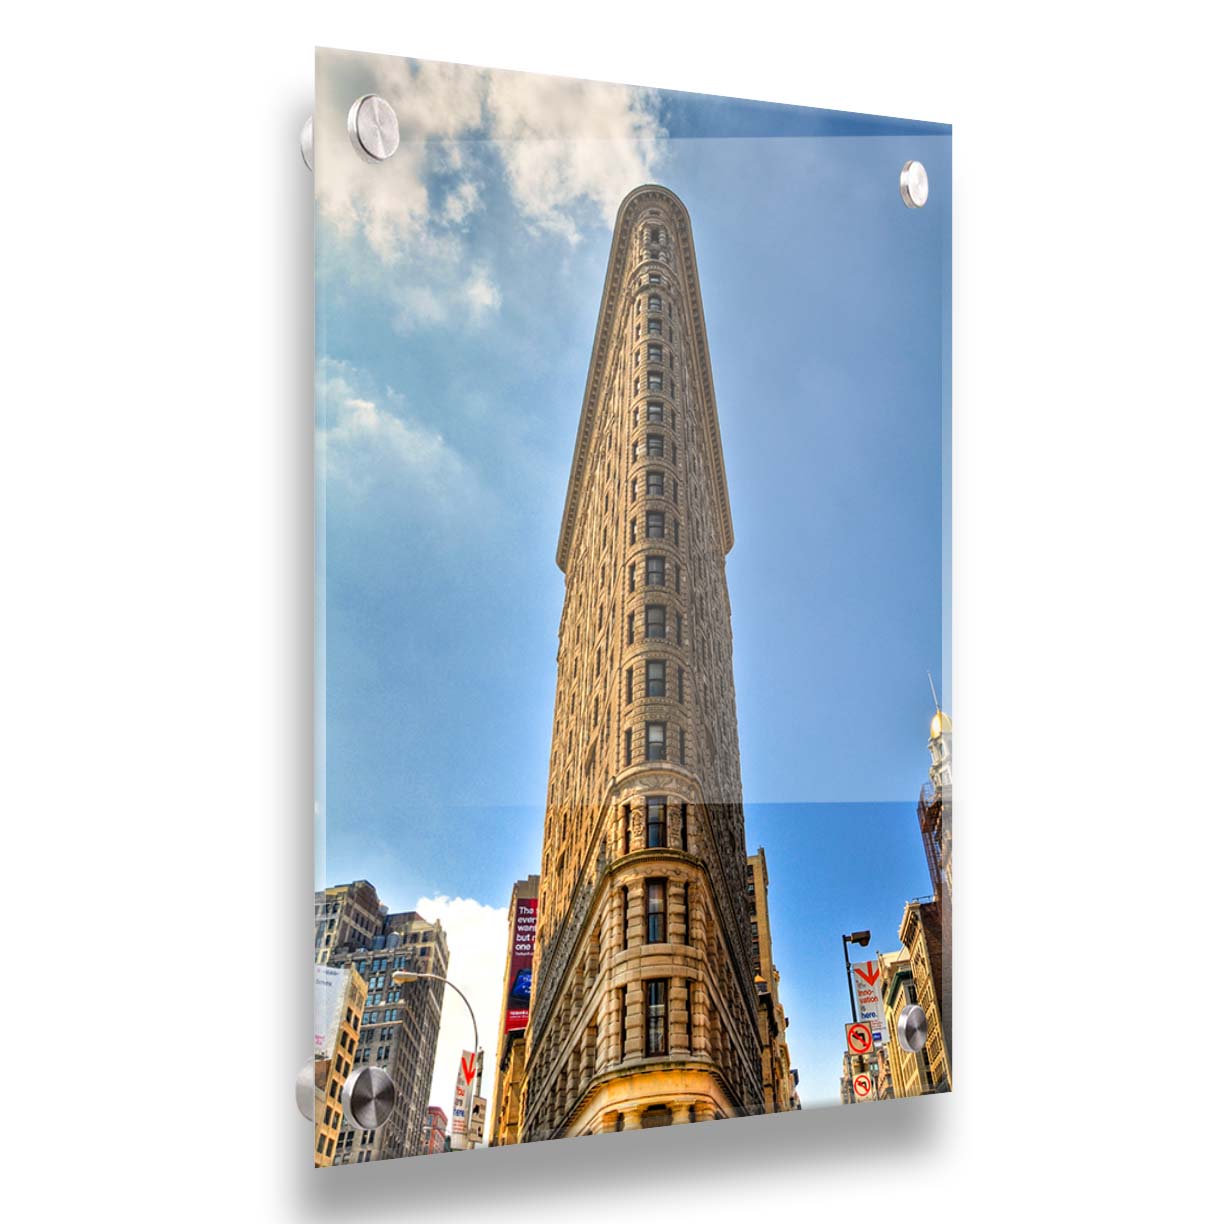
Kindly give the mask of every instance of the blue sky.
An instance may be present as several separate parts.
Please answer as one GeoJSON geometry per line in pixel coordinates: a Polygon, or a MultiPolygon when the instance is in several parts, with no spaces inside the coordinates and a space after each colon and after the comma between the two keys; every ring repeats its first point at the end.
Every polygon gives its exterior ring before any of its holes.
{"type": "MultiPolygon", "coordinates": [[[[771,915],[793,1050],[808,1105],[834,1098],[847,1003],[839,934],[870,925],[882,950],[894,947],[902,903],[929,890],[912,806],[927,772],[928,668],[944,688],[943,505],[951,168],[947,129],[808,110],[321,52],[316,113],[318,428],[320,463],[320,691],[326,731],[318,800],[326,835],[319,880],[370,879],[393,908],[428,901],[455,933],[452,975],[480,980],[481,1012],[495,1028],[509,886],[538,867],[563,581],[553,557],[616,204],[639,181],[660,181],[679,193],[692,214],[736,536],[728,562],[748,849],[764,844],[771,871],[771,915]],[[351,154],[343,126],[348,100],[370,90],[388,96],[400,114],[405,144],[386,166],[368,166],[351,154]],[[926,164],[933,187],[927,209],[905,210],[896,191],[900,166],[914,156],[926,164]]],[[[435,1084],[446,1085],[463,1025],[447,1017],[435,1084]]]]}

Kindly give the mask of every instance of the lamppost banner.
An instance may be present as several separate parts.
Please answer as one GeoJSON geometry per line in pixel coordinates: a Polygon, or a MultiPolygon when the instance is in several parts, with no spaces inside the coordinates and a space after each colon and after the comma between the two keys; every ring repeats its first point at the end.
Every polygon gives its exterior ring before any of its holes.
{"type": "Polygon", "coordinates": [[[870,1026],[876,1046],[885,1044],[888,1039],[887,1029],[880,987],[882,978],[879,962],[875,960],[852,964],[852,975],[855,991],[859,1022],[870,1026]]]}
{"type": "Polygon", "coordinates": [[[456,1084],[452,1115],[452,1150],[465,1150],[468,1146],[467,1129],[470,1103],[477,1064],[476,1053],[464,1050],[462,1054],[456,1084]]]}

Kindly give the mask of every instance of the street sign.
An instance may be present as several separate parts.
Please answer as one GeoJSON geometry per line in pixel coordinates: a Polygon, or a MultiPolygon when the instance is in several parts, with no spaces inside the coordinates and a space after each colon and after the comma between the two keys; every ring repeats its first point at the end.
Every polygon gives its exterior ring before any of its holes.
{"type": "Polygon", "coordinates": [[[879,964],[876,960],[852,964],[852,977],[855,990],[859,1020],[870,1027],[876,1046],[887,1043],[887,1028],[880,988],[882,976],[879,964]]]}
{"type": "Polygon", "coordinates": [[[473,1148],[483,1141],[485,1121],[487,1110],[487,1101],[485,1097],[478,1096],[473,1099],[468,1133],[469,1145],[473,1148]]]}
{"type": "Polygon", "coordinates": [[[864,1054],[871,1050],[873,1043],[873,1034],[869,1025],[861,1022],[845,1025],[847,1049],[853,1054],[864,1054]]]}
{"type": "Polygon", "coordinates": [[[852,1086],[856,1102],[861,1101],[872,1100],[876,1098],[876,1091],[874,1082],[871,1076],[865,1072],[860,1072],[853,1077],[852,1086]]]}

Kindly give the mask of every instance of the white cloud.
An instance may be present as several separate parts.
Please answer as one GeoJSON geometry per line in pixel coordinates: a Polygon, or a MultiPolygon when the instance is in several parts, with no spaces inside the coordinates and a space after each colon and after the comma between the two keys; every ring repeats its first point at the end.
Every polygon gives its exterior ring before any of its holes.
{"type": "Polygon", "coordinates": [[[453,489],[460,480],[470,483],[464,464],[439,433],[420,424],[406,413],[403,397],[388,387],[377,400],[364,390],[365,378],[349,364],[324,358],[319,361],[316,374],[316,394],[322,407],[324,424],[317,432],[317,444],[330,491],[341,488],[362,497],[379,484],[424,494],[444,505],[453,500],[436,496],[453,489]]]}
{"type": "Polygon", "coordinates": [[[316,193],[320,218],[342,239],[362,239],[374,259],[364,261],[353,251],[344,253],[335,272],[351,277],[382,276],[399,331],[442,325],[457,317],[479,324],[499,309],[503,297],[490,267],[466,271],[473,254],[468,225],[473,214],[486,207],[493,177],[502,172],[514,204],[527,229],[558,235],[575,244],[591,220],[610,226],[622,198],[630,189],[654,177],[666,147],[654,93],[630,87],[379,56],[329,51],[320,79],[316,121],[316,193]],[[344,121],[354,98],[372,90],[389,99],[399,117],[402,140],[395,157],[377,166],[362,161],[350,146],[344,121]]]}
{"type": "MultiPolygon", "coordinates": [[[[414,908],[430,921],[441,920],[450,952],[448,977],[468,998],[476,1015],[480,1041],[485,1050],[483,1096],[492,1101],[496,1077],[496,1044],[499,1030],[503,980],[508,933],[508,911],[465,898],[442,896],[419,898],[414,908]]],[[[472,1019],[456,991],[446,988],[430,1101],[445,1110],[449,1120],[462,1051],[472,1049],[472,1019]]]]}
{"type": "Polygon", "coordinates": [[[540,229],[559,233],[572,243],[579,239],[582,212],[593,205],[604,223],[611,225],[621,201],[630,189],[652,179],[663,154],[662,138],[667,136],[657,117],[657,104],[652,91],[595,82],[500,72],[491,74],[487,104],[493,137],[503,143],[499,147],[513,195],[526,220],[540,229]]]}
{"type": "MultiPolygon", "coordinates": [[[[431,218],[427,178],[434,168],[460,169],[464,163],[463,147],[455,140],[481,125],[484,85],[482,73],[462,66],[329,51],[327,72],[321,73],[315,126],[316,156],[316,197],[320,215],[343,236],[362,235],[382,262],[393,264],[426,238],[431,218]],[[374,166],[357,157],[347,137],[346,116],[355,98],[373,90],[391,102],[399,118],[402,139],[398,152],[388,161],[374,166]]],[[[478,193],[474,185],[459,187],[454,219],[461,220],[478,206],[478,193]]]]}
{"type": "Polygon", "coordinates": [[[464,293],[474,317],[478,318],[488,311],[499,309],[501,302],[501,294],[492,281],[487,268],[480,267],[475,270],[464,288],[464,293]]]}

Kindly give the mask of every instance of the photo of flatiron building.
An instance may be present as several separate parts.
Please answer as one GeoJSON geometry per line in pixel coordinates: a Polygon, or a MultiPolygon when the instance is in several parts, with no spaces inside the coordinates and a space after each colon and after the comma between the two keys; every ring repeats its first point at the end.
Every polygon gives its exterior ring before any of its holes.
{"type": "Polygon", "coordinates": [[[539,909],[520,1139],[528,1141],[765,1113],[757,975],[746,883],[746,851],[725,558],[735,539],[689,213],[678,197],[660,186],[643,186],[625,197],[616,220],[555,559],[565,578],[539,896],[539,909]]]}

